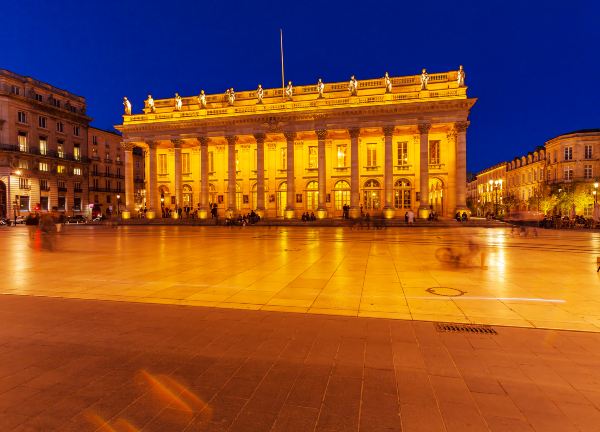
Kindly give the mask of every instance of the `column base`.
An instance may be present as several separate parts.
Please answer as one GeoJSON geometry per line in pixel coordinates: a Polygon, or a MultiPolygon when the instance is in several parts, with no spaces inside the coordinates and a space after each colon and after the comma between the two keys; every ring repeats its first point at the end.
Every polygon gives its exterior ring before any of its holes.
{"type": "Polygon", "coordinates": [[[203,220],[208,219],[209,212],[208,208],[203,207],[198,209],[198,218],[203,220]]]}
{"type": "Polygon", "coordinates": [[[324,219],[326,218],[328,213],[326,209],[324,208],[318,208],[316,212],[316,217],[319,219],[324,219]]]}
{"type": "Polygon", "coordinates": [[[145,218],[148,219],[155,219],[156,217],[156,212],[153,210],[148,210],[147,212],[146,210],[145,218]]]}
{"type": "Polygon", "coordinates": [[[383,212],[383,217],[386,219],[391,219],[394,217],[395,213],[395,209],[392,207],[384,207],[383,212]]]}
{"type": "Polygon", "coordinates": [[[255,211],[256,214],[262,219],[264,219],[266,211],[264,208],[257,208],[255,211]]]}
{"type": "Polygon", "coordinates": [[[471,216],[471,210],[465,205],[458,205],[455,210],[454,212],[454,216],[458,211],[462,215],[463,212],[466,212],[469,217],[471,216]]]}
{"type": "Polygon", "coordinates": [[[361,215],[360,207],[356,206],[352,207],[350,207],[349,213],[349,217],[352,219],[358,219],[362,216],[361,215]]]}
{"type": "Polygon", "coordinates": [[[428,219],[430,214],[431,210],[429,207],[425,206],[421,206],[420,208],[419,206],[417,213],[417,217],[420,219],[428,219]]]}
{"type": "Polygon", "coordinates": [[[295,210],[293,209],[286,209],[284,212],[284,219],[294,219],[295,217],[295,210]]]}
{"type": "Polygon", "coordinates": [[[121,212],[121,219],[125,220],[127,219],[131,219],[131,212],[127,210],[125,210],[121,212]]]}

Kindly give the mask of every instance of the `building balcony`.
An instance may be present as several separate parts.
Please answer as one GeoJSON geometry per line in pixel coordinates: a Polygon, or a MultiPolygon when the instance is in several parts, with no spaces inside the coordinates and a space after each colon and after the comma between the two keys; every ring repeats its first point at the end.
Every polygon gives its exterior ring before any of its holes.
{"type": "Polygon", "coordinates": [[[81,188],[75,188],[74,191],[74,193],[82,193],[83,191],[83,189],[81,188]]]}
{"type": "Polygon", "coordinates": [[[65,187],[58,187],[58,192],[67,192],[67,188],[65,187]]]}
{"type": "Polygon", "coordinates": [[[445,166],[445,164],[441,163],[429,163],[428,168],[429,166],[429,170],[440,170],[444,168],[445,166]]]}
{"type": "Polygon", "coordinates": [[[48,186],[42,186],[41,188],[40,186],[40,191],[44,192],[48,192],[50,191],[50,187],[48,186]]]}
{"type": "Polygon", "coordinates": [[[407,171],[412,169],[412,165],[404,164],[400,165],[398,165],[394,166],[394,169],[398,171],[407,171]]]}
{"type": "Polygon", "coordinates": [[[363,166],[364,170],[369,171],[375,171],[380,169],[382,167],[378,165],[370,165],[368,166],[363,166]]]}

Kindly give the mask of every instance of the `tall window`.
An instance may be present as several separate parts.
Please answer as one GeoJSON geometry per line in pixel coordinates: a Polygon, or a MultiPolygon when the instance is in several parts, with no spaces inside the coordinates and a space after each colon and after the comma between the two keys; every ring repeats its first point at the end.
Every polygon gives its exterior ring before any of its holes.
{"type": "Polygon", "coordinates": [[[341,145],[337,145],[337,167],[342,168],[348,166],[346,165],[347,145],[345,144],[339,144],[341,145]]]}
{"type": "Polygon", "coordinates": [[[408,162],[408,143],[406,142],[398,142],[397,145],[397,165],[406,165],[408,162]]]}
{"type": "Polygon", "coordinates": [[[57,168],[57,173],[60,174],[64,174],[66,171],[66,167],[63,165],[58,165],[57,168]]]}
{"type": "Polygon", "coordinates": [[[588,164],[584,165],[584,178],[587,179],[591,179],[592,177],[592,166],[591,164],[588,164]]]}
{"type": "Polygon", "coordinates": [[[564,169],[564,179],[567,180],[572,180],[573,178],[573,170],[572,166],[567,165],[564,169]]]}
{"type": "Polygon", "coordinates": [[[398,209],[404,208],[407,209],[411,207],[411,184],[409,180],[405,179],[400,179],[395,182],[394,187],[394,207],[398,209]]]}
{"type": "Polygon", "coordinates": [[[318,150],[316,146],[309,146],[308,149],[308,168],[318,168],[318,150]]]}
{"type": "Polygon", "coordinates": [[[22,152],[27,152],[28,150],[28,146],[27,137],[26,133],[22,132],[19,132],[18,136],[18,140],[19,150],[22,152]]]}
{"type": "Polygon", "coordinates": [[[19,111],[18,114],[18,122],[26,124],[27,122],[27,115],[25,112],[21,111],[19,111]]]}
{"type": "Polygon", "coordinates": [[[74,159],[78,161],[82,159],[81,158],[80,144],[74,144],[74,151],[73,156],[74,154],[74,159]]]}
{"type": "Polygon", "coordinates": [[[80,127],[78,126],[73,126],[73,135],[78,136],[80,135],[80,127]]]}
{"type": "Polygon", "coordinates": [[[334,202],[336,210],[342,210],[344,205],[350,205],[350,196],[351,190],[350,186],[347,181],[341,180],[335,184],[334,189],[334,202]]]}
{"type": "Polygon", "coordinates": [[[38,126],[41,128],[47,128],[47,118],[42,116],[39,116],[38,121],[38,126]]]}
{"type": "Polygon", "coordinates": [[[43,191],[49,191],[49,184],[47,179],[40,179],[40,190],[43,191]]]}
{"type": "Polygon", "coordinates": [[[165,154],[160,154],[158,155],[159,169],[159,174],[167,174],[167,155],[165,154]]]}
{"type": "Polygon", "coordinates": [[[36,101],[41,102],[43,102],[43,95],[36,93],[35,96],[36,101]]]}
{"type": "Polygon", "coordinates": [[[111,167],[109,165],[105,165],[105,174],[106,176],[110,176],[111,171],[111,167]]]}
{"type": "Polygon", "coordinates": [[[81,175],[81,168],[77,167],[73,169],[73,174],[76,175],[81,175]]]}
{"type": "Polygon", "coordinates": [[[30,189],[29,184],[29,179],[27,178],[20,177],[19,180],[19,188],[25,190],[26,190],[30,189]]]}
{"type": "Polygon", "coordinates": [[[281,147],[283,148],[280,148],[279,165],[281,170],[287,170],[287,150],[285,147],[281,147]]]}
{"type": "Polygon", "coordinates": [[[92,137],[92,143],[93,145],[97,145],[97,137],[98,136],[94,135],[92,137]]]}
{"type": "Polygon", "coordinates": [[[56,124],[56,128],[57,132],[63,133],[64,131],[64,124],[61,122],[57,122],[56,124]]]}
{"type": "Polygon", "coordinates": [[[182,153],[182,169],[183,173],[189,173],[191,172],[190,161],[190,154],[188,153],[182,153]]]}
{"type": "Polygon", "coordinates": [[[39,150],[41,155],[46,155],[47,153],[47,138],[45,137],[40,137],[39,140],[39,150]]]}
{"type": "Polygon", "coordinates": [[[368,143],[367,146],[367,166],[372,167],[378,166],[377,165],[377,144],[375,143],[368,143]]]}
{"type": "Polygon", "coordinates": [[[592,159],[592,145],[588,145],[590,144],[584,146],[584,158],[587,159],[592,159]]]}
{"type": "Polygon", "coordinates": [[[316,210],[318,207],[318,184],[316,181],[312,181],[307,184],[306,199],[306,210],[316,210]]]}
{"type": "Polygon", "coordinates": [[[49,168],[48,163],[44,162],[39,162],[39,171],[46,172],[50,171],[49,170],[49,168]]]}
{"type": "Polygon", "coordinates": [[[439,164],[440,162],[440,141],[435,140],[437,141],[430,141],[429,144],[429,164],[439,164]]]}
{"type": "Polygon", "coordinates": [[[64,158],[64,142],[59,140],[57,146],[57,153],[59,158],[64,158]]]}
{"type": "Polygon", "coordinates": [[[572,146],[566,146],[564,149],[564,160],[572,160],[572,146]]]}

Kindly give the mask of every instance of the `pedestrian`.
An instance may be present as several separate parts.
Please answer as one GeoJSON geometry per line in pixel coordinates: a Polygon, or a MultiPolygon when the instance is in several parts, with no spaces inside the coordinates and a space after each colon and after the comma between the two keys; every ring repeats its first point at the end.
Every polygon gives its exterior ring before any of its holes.
{"type": "Polygon", "coordinates": [[[409,209],[407,213],[407,222],[409,226],[414,224],[414,220],[415,216],[413,211],[411,210],[413,209],[409,209]]]}

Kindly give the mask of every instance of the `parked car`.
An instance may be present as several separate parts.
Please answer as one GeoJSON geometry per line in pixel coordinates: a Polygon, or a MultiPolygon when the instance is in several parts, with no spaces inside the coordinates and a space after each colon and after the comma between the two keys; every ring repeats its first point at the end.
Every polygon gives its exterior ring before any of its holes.
{"type": "Polygon", "coordinates": [[[87,219],[84,216],[80,215],[77,215],[73,216],[66,217],[65,224],[83,224],[87,223],[87,219]]]}

